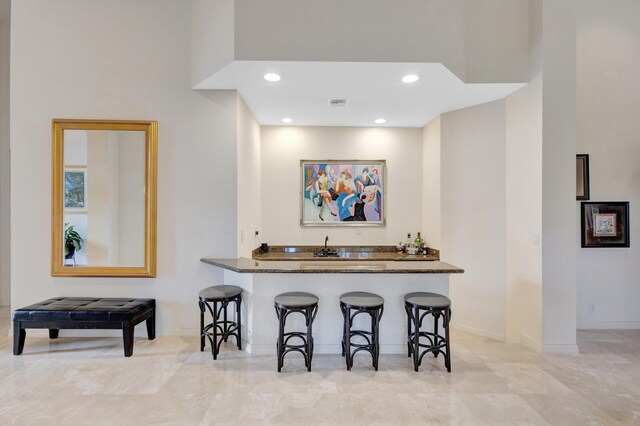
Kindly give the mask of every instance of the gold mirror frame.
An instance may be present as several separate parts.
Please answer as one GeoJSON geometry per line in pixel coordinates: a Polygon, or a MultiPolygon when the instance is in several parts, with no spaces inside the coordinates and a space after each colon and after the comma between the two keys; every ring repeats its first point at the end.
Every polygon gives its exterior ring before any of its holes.
{"type": "Polygon", "coordinates": [[[157,121],[90,120],[70,119],[53,119],[52,124],[52,223],[51,276],[80,277],[156,277],[156,247],[157,235],[156,231],[157,203],[157,121]],[[145,131],[145,243],[144,266],[136,267],[98,266],[64,267],[63,262],[64,194],[64,130],[96,130],[145,131]]]}

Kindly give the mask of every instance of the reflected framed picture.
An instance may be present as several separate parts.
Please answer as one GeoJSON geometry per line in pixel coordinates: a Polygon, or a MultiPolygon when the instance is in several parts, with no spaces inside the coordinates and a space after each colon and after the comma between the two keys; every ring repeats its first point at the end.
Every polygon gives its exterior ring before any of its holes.
{"type": "Polygon", "coordinates": [[[87,171],[86,166],[70,166],[65,167],[64,176],[64,209],[67,211],[86,211],[87,207],[87,171]]]}
{"type": "Polygon", "coordinates": [[[630,247],[629,237],[629,202],[583,202],[581,205],[581,247],[586,248],[623,247],[630,247]]]}
{"type": "Polygon", "coordinates": [[[301,160],[300,164],[301,170],[301,226],[385,226],[386,178],[386,160],[301,160]]]}
{"type": "Polygon", "coordinates": [[[590,200],[589,179],[589,154],[578,154],[576,157],[576,176],[577,180],[576,195],[576,200],[590,200]]]}

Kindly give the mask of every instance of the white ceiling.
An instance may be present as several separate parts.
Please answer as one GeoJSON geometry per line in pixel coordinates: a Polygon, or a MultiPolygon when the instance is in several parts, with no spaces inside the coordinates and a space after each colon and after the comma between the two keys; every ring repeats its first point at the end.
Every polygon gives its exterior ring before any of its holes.
{"type": "Polygon", "coordinates": [[[407,127],[422,127],[438,114],[502,98],[522,87],[525,83],[507,84],[465,84],[440,63],[374,63],[235,61],[198,85],[195,89],[237,89],[261,125],[283,125],[281,118],[288,117],[293,119],[292,125],[407,127]],[[329,107],[328,102],[332,98],[350,99],[347,107],[329,107]],[[418,82],[410,84],[402,83],[401,78],[409,73],[421,76],[418,82]],[[269,72],[278,73],[281,77],[280,82],[268,82],[262,77],[269,72]],[[386,118],[386,123],[381,125],[373,124],[376,118],[386,118]]]}

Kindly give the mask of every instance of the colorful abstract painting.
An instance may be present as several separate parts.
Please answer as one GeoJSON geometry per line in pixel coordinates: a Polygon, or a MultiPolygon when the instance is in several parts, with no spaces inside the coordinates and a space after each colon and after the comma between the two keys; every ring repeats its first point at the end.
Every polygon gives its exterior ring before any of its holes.
{"type": "Polygon", "coordinates": [[[348,161],[336,160],[317,161],[301,160],[302,178],[302,192],[301,225],[306,226],[326,225],[335,226],[372,225],[385,226],[384,208],[385,198],[385,160],[368,161],[352,160],[348,161]]]}

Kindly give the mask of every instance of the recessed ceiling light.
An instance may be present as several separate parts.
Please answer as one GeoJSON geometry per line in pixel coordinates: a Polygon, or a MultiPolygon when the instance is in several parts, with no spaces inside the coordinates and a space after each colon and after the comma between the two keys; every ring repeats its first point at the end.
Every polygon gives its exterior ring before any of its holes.
{"type": "Polygon", "coordinates": [[[281,78],[280,75],[279,75],[275,73],[268,73],[264,75],[264,79],[271,82],[275,82],[280,81],[281,78]]]}
{"type": "Polygon", "coordinates": [[[375,120],[374,123],[379,124],[383,124],[387,121],[386,120],[382,118],[379,118],[375,120]]]}
{"type": "Polygon", "coordinates": [[[411,74],[403,77],[402,80],[403,83],[413,83],[419,80],[419,76],[417,75],[411,74]]]}
{"type": "Polygon", "coordinates": [[[281,120],[282,122],[287,124],[292,123],[293,120],[290,118],[282,118],[281,120]]]}

